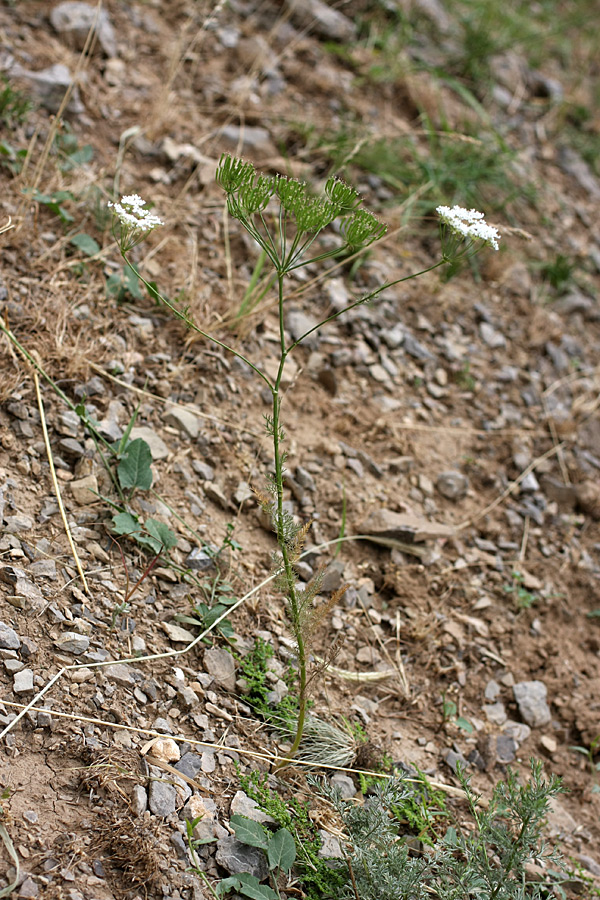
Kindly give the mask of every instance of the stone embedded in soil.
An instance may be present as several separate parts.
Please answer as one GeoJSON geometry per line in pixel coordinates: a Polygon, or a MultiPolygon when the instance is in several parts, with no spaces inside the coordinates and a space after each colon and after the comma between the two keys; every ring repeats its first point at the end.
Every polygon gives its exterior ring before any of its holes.
{"type": "Polygon", "coordinates": [[[446,763],[452,770],[456,774],[459,765],[464,769],[468,768],[468,763],[463,754],[452,749],[447,749],[442,753],[442,757],[446,763]]]}
{"type": "Polygon", "coordinates": [[[305,0],[301,3],[288,0],[286,4],[289,7],[293,23],[301,27],[310,29],[314,33],[326,39],[344,43],[353,41],[356,37],[356,27],[352,19],[330,6],[322,0],[305,0]]]}
{"type": "Polygon", "coordinates": [[[193,459],[192,464],[193,471],[198,475],[201,480],[207,481],[211,481],[214,479],[215,471],[213,467],[202,461],[193,459]]]}
{"type": "Polygon", "coordinates": [[[10,626],[3,622],[0,622],[0,649],[17,650],[21,647],[21,641],[18,635],[10,626]]]}
{"type": "Polygon", "coordinates": [[[84,635],[79,634],[75,632],[65,632],[56,639],[55,644],[60,651],[71,653],[75,655],[81,654],[88,650],[90,643],[89,638],[84,635]]]}
{"type": "Polygon", "coordinates": [[[342,773],[335,773],[330,780],[331,785],[339,790],[343,799],[350,799],[354,797],[356,793],[356,788],[351,777],[342,773]]]}
{"type": "Polygon", "coordinates": [[[216,861],[232,875],[244,873],[249,873],[257,877],[260,882],[268,877],[268,869],[264,851],[244,844],[232,835],[219,840],[217,844],[216,861]]]}
{"type": "Polygon", "coordinates": [[[131,429],[130,440],[132,441],[138,438],[143,439],[149,446],[153,460],[157,461],[165,459],[169,456],[170,451],[168,447],[161,437],[151,428],[147,426],[138,426],[131,429]]]}
{"type": "Polygon", "coordinates": [[[14,675],[13,686],[13,690],[15,694],[33,693],[34,689],[34,672],[30,669],[23,669],[14,675]]]}
{"type": "Polygon", "coordinates": [[[454,501],[462,500],[466,495],[469,485],[468,479],[462,473],[451,470],[451,471],[440,473],[436,480],[436,487],[439,493],[447,499],[454,501]]]}
{"type": "Polygon", "coordinates": [[[200,421],[198,417],[188,410],[178,406],[168,406],[162,416],[164,423],[174,426],[179,431],[195,441],[200,431],[200,421]]]}
{"type": "Polygon", "coordinates": [[[236,814],[244,816],[261,824],[266,822],[273,823],[273,818],[260,810],[256,801],[252,800],[244,791],[238,790],[232,799],[230,807],[230,815],[236,814]]]}
{"type": "MultiPolygon", "coordinates": [[[[11,71],[11,75],[28,81],[32,89],[37,95],[42,106],[52,113],[57,113],[63,101],[66,90],[72,87],[73,76],[69,68],[60,62],[38,71],[29,71],[16,64],[11,71]]],[[[66,110],[70,113],[78,115],[85,111],[77,85],[72,91],[66,110]]]]}
{"type": "Polygon", "coordinates": [[[158,780],[152,780],[150,784],[148,792],[148,805],[151,812],[155,815],[165,817],[176,811],[177,801],[177,791],[174,785],[158,780]]]}
{"type": "Polygon", "coordinates": [[[98,483],[96,475],[90,474],[80,479],[70,482],[69,486],[74,500],[78,505],[83,506],[90,504],[99,502],[101,498],[98,495],[98,483]]]}
{"type": "Polygon", "coordinates": [[[527,724],[534,728],[540,727],[547,724],[551,721],[551,713],[546,701],[547,689],[543,682],[534,679],[534,681],[520,682],[514,685],[513,690],[520,714],[527,724]]]}
{"type": "Polygon", "coordinates": [[[519,745],[528,739],[531,734],[531,728],[527,724],[510,720],[508,720],[502,728],[504,734],[514,739],[519,745]]]}
{"type": "Polygon", "coordinates": [[[35,900],[39,895],[39,886],[31,877],[27,876],[21,883],[18,895],[23,900],[35,900]]]}
{"type": "Polygon", "coordinates": [[[485,344],[492,349],[499,349],[506,346],[506,339],[504,335],[487,322],[483,321],[479,326],[480,336],[485,344]]]}
{"type": "Polygon", "coordinates": [[[360,533],[368,535],[375,542],[382,540],[395,540],[405,543],[419,542],[430,539],[450,537],[454,536],[454,529],[449,526],[424,519],[413,515],[401,514],[385,509],[380,509],[371,513],[360,528],[360,533]]]}
{"type": "Polygon", "coordinates": [[[332,835],[323,829],[319,829],[319,835],[321,839],[321,846],[318,852],[318,857],[322,859],[337,859],[342,858],[343,854],[341,848],[338,838],[332,835]]]}
{"type": "Polygon", "coordinates": [[[148,797],[145,788],[141,785],[135,785],[132,790],[131,800],[133,813],[137,816],[141,816],[146,811],[148,803],[148,797]]]}
{"type": "Polygon", "coordinates": [[[235,663],[233,658],[229,652],[221,648],[212,648],[205,651],[204,656],[204,663],[206,671],[211,675],[218,684],[227,690],[231,691],[235,691],[235,663]]]}
{"type": "Polygon", "coordinates": [[[199,819],[194,828],[194,838],[202,842],[211,841],[216,837],[225,837],[224,831],[215,820],[216,808],[214,801],[193,794],[188,800],[183,811],[186,820],[191,821],[199,819]]]}
{"type": "Polygon", "coordinates": [[[500,764],[507,764],[513,762],[516,756],[516,752],[518,749],[518,745],[515,739],[504,734],[497,736],[496,743],[496,753],[497,759],[500,764]]]}
{"type": "Polygon", "coordinates": [[[151,755],[156,758],[168,763],[180,761],[180,750],[178,742],[170,738],[163,738],[155,741],[150,749],[151,755]]]}
{"type": "Polygon", "coordinates": [[[203,489],[207,498],[225,510],[229,510],[231,506],[221,487],[215,482],[205,482],[203,489]]]}
{"type": "Polygon", "coordinates": [[[507,720],[507,714],[503,703],[499,701],[493,704],[487,704],[483,705],[482,709],[489,722],[502,726],[507,720]]]}
{"type": "Polygon", "coordinates": [[[49,16],[51,24],[57,32],[65,37],[73,50],[82,51],[91,28],[95,29],[95,37],[106,56],[112,57],[116,56],[117,50],[114,29],[106,10],[79,0],[66,0],[52,9],[49,16]]]}
{"type": "Polygon", "coordinates": [[[34,521],[32,517],[24,514],[14,514],[16,515],[6,517],[5,519],[4,532],[8,534],[23,535],[30,533],[34,526],[34,521]]]}
{"type": "Polygon", "coordinates": [[[103,674],[110,680],[120,685],[127,687],[134,687],[139,679],[134,678],[136,671],[126,664],[116,663],[103,668],[103,674]]]}
{"type": "Polygon", "coordinates": [[[194,639],[194,634],[180,626],[174,623],[161,622],[161,626],[169,638],[172,642],[187,643],[191,643],[194,639]]]}
{"type": "Polygon", "coordinates": [[[178,771],[190,778],[194,779],[202,769],[202,755],[192,752],[188,752],[183,755],[179,761],[175,763],[174,768],[178,771]]]}

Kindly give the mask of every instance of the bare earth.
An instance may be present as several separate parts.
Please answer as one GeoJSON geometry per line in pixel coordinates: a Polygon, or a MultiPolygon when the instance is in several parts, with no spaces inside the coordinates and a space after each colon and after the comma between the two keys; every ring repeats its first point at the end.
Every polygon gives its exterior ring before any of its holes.
{"type": "MultiPolygon", "coordinates": [[[[325,329],[292,358],[283,406],[292,508],[302,521],[312,519],[309,546],[364,532],[364,523],[381,509],[406,516],[420,535],[389,547],[359,539],[311,553],[304,578],[324,563],[331,589],[348,584],[347,595],[322,624],[321,650],[345,635],[335,670],[319,680],[314,711],[327,720],[359,722],[375,748],[452,786],[454,752],[469,760],[475,788],[487,796],[509,762],[525,772],[534,756],[568,788],[549,819],[548,832],[586,878],[571,885],[584,898],[600,885],[600,801],[593,761],[573,747],[589,748],[600,736],[600,577],[598,221],[599,181],[579,156],[574,163],[558,140],[561,113],[552,96],[524,82],[510,86],[508,107],[488,87],[479,99],[515,153],[520,177],[538,187],[534,203],[520,189],[505,207],[485,214],[503,233],[500,253],[487,250],[448,281],[435,272],[398,286],[325,329]],[[547,714],[529,722],[513,686],[533,681],[546,686],[547,714]],[[550,286],[545,268],[562,253],[575,269],[562,293],[550,286]]],[[[353,162],[361,141],[411,139],[427,157],[421,114],[456,135],[479,115],[460,95],[402,57],[387,79],[373,77],[378,45],[353,31],[356,16],[379,21],[366,2],[342,5],[341,36],[276,2],[105,2],[113,33],[82,58],[81,37],[54,29],[45,0],[0,7],[0,66],[37,104],[24,123],[2,124],[11,147],[30,149],[22,174],[1,168],[0,219],[16,226],[3,234],[0,305],[5,327],[73,404],[84,401],[94,418],[122,434],[132,416],[164,441],[166,452],[153,454],[154,493],[138,493],[134,510],[167,523],[180,540],[171,557],[181,568],[202,539],[219,548],[231,522],[241,551],[226,551],[228,580],[239,598],[269,577],[275,537],[261,523],[252,487],[262,488],[271,461],[262,416],[270,410],[258,379],[224,352],[185,329],[146,294],[106,297],[106,280],[122,270],[105,207],[113,193],[140,193],[167,223],[133,253],[142,273],[170,298],[180,297],[197,323],[269,369],[277,361],[277,322],[270,292],[250,314],[235,320],[258,254],[236,221],[228,218],[213,174],[222,151],[240,153],[266,171],[291,173],[319,187],[331,170],[331,135],[344,129],[353,135],[337,164],[390,229],[356,269],[341,263],[327,280],[318,265],[289,284],[288,309],[316,321],[375,286],[432,265],[440,251],[432,192],[419,197],[353,162]],[[59,63],[79,74],[79,85],[57,123],[58,105],[26,75],[59,63]],[[48,196],[65,190],[66,222],[26,187],[48,196]],[[91,235],[103,250],[91,259],[69,241],[76,233],[91,235]],[[66,134],[91,151],[72,162],[66,134]]],[[[239,783],[237,769],[269,768],[246,754],[275,750],[275,736],[251,713],[236,682],[212,670],[204,642],[175,658],[144,658],[187,646],[164,629],[203,597],[161,560],[122,609],[119,605],[151,560],[134,542],[111,535],[111,506],[85,489],[118,500],[88,433],[48,381],[27,361],[5,334],[0,341],[0,621],[0,730],[64,670],[30,711],[2,737],[0,756],[3,820],[21,864],[16,896],[98,900],[126,896],[197,898],[206,890],[192,873],[182,845],[185,791],[178,791],[175,811],[144,810],[138,787],[149,788],[146,744],[158,731],[184,737],[203,765],[187,791],[215,803],[214,820],[223,830],[239,783]],[[42,427],[44,422],[86,589],[59,514],[42,427]],[[117,669],[93,664],[142,657],[117,669]],[[87,640],[63,645],[66,632],[87,640]]],[[[235,653],[246,653],[257,634],[269,638],[284,665],[292,656],[282,597],[269,582],[231,614],[235,653]]],[[[561,80],[568,98],[580,99],[586,90],[567,63],[548,57],[542,76],[561,80]]],[[[301,770],[287,771],[280,789],[306,796],[301,770]]],[[[15,865],[2,848],[0,876],[8,885],[15,865]]],[[[207,851],[207,872],[226,875],[207,851]]],[[[170,777],[158,760],[152,778],[170,777]]]]}

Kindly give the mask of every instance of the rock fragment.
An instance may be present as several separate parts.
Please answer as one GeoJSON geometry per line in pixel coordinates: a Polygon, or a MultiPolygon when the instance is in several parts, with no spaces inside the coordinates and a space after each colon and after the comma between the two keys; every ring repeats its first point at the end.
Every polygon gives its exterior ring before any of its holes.
{"type": "Polygon", "coordinates": [[[235,691],[235,663],[233,658],[229,652],[221,648],[212,648],[205,651],[204,656],[204,663],[206,670],[220,686],[230,691],[235,691]]]}
{"type": "Polygon", "coordinates": [[[10,626],[3,622],[0,622],[0,649],[17,650],[21,647],[21,641],[17,633],[10,626]]]}
{"type": "Polygon", "coordinates": [[[436,480],[436,487],[439,493],[445,498],[455,502],[464,498],[467,492],[469,484],[468,479],[462,473],[452,470],[445,472],[439,474],[436,480]]]}
{"type": "Polygon", "coordinates": [[[55,642],[56,647],[62,652],[67,652],[76,655],[80,655],[89,649],[90,642],[87,636],[74,632],[68,632],[62,634],[55,642]]]}
{"type": "Polygon", "coordinates": [[[115,32],[106,10],[79,0],[66,0],[53,8],[50,13],[50,21],[55,30],[64,37],[69,45],[77,51],[81,51],[86,43],[90,29],[94,28],[97,41],[107,57],[114,57],[116,53],[116,47],[115,32]]]}
{"type": "Polygon", "coordinates": [[[268,869],[265,854],[262,850],[243,844],[232,835],[219,840],[217,844],[216,861],[231,874],[250,873],[262,881],[268,877],[268,869]]]}
{"type": "Polygon", "coordinates": [[[551,713],[546,701],[547,689],[543,682],[535,680],[515,684],[513,688],[514,695],[521,715],[525,722],[533,728],[540,727],[547,724],[551,721],[551,713]]]}

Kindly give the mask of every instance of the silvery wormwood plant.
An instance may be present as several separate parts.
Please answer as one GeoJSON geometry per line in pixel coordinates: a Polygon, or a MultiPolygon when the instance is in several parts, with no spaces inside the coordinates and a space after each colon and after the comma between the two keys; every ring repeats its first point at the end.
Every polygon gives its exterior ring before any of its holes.
{"type": "Polygon", "coordinates": [[[237,219],[270,261],[277,286],[279,346],[279,364],[275,379],[237,350],[199,328],[186,311],[177,307],[144,279],[127,254],[152,231],[163,224],[136,193],[110,204],[114,214],[113,232],[125,262],[147,287],[151,295],[167,306],[192,329],[249,366],[268,387],[272,400],[272,411],[265,419],[273,450],[273,471],[268,478],[268,492],[257,496],[271,517],[278,544],[275,565],[279,586],[286,596],[289,621],[297,644],[299,705],[296,732],[290,749],[280,766],[290,761],[297,752],[303,735],[309,684],[323,667],[330,663],[336,651],[332,649],[323,663],[309,668],[310,649],[316,625],[339,598],[339,592],[326,603],[314,604],[322,579],[317,575],[305,590],[299,589],[295,569],[310,522],[299,528],[285,508],[283,486],[286,455],[282,447],[285,437],[281,422],[281,385],[287,358],[303,341],[326,324],[363,303],[371,301],[388,288],[475,253],[486,245],[498,250],[498,231],[484,222],[483,213],[459,208],[438,207],[442,232],[442,258],[420,271],[386,283],[323,319],[294,341],[287,338],[284,287],[286,280],[295,270],[313,263],[326,261],[345,252],[356,253],[383,237],[387,227],[362,206],[358,193],[336,177],[327,179],[322,196],[315,196],[304,182],[283,176],[258,174],[252,163],[224,154],[217,169],[216,180],[225,193],[229,215],[237,219]],[[318,239],[322,231],[335,223],[338,240],[332,249],[319,250],[318,239]]]}

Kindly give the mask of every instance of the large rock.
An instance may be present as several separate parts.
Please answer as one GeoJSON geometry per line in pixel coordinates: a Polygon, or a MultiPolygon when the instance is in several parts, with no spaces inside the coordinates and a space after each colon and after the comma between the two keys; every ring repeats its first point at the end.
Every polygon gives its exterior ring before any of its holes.
{"type": "Polygon", "coordinates": [[[112,57],[116,55],[116,48],[115,33],[107,11],[103,9],[98,10],[97,6],[76,0],[66,0],[53,8],[49,14],[50,21],[55,30],[64,37],[67,44],[77,51],[81,51],[85,45],[90,29],[95,28],[95,37],[102,50],[107,56],[112,57]]]}
{"type": "Polygon", "coordinates": [[[449,526],[421,518],[413,515],[396,513],[386,509],[379,509],[370,514],[360,528],[360,533],[368,536],[372,541],[388,546],[394,546],[394,542],[409,544],[421,542],[431,539],[453,537],[454,529],[449,526]]]}
{"type": "Polygon", "coordinates": [[[265,854],[262,850],[243,844],[232,835],[219,840],[217,844],[216,861],[232,875],[244,873],[250,873],[262,881],[268,877],[268,869],[265,854]]]}

